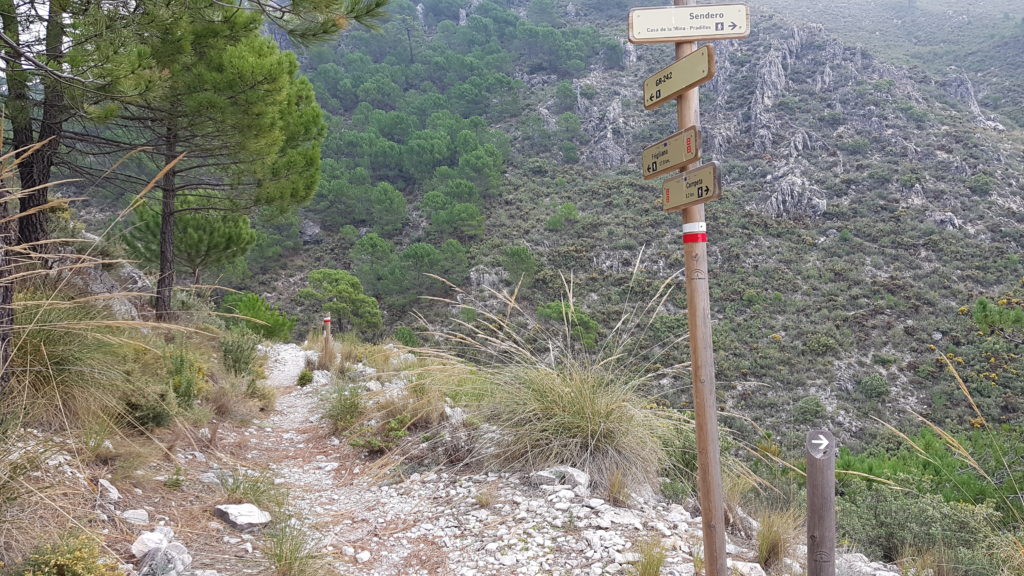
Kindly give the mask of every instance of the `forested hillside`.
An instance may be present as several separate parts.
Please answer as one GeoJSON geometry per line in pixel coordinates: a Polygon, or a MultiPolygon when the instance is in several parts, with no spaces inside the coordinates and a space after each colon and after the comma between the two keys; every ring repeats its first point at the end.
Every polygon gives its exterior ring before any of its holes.
{"type": "MultiPolygon", "coordinates": [[[[948,423],[965,423],[960,394],[935,360],[935,349],[953,354],[995,421],[1016,422],[1017,345],[998,334],[980,333],[967,310],[982,296],[1009,305],[1020,278],[1021,145],[1014,119],[977,103],[968,77],[902,66],[885,51],[845,43],[820,25],[802,23],[767,6],[754,6],[753,35],[748,40],[718,42],[718,75],[702,93],[704,157],[722,161],[727,185],[724,198],[708,207],[716,354],[723,403],[778,433],[823,418],[840,424],[854,438],[872,413],[900,419],[909,407],[948,423]]],[[[418,326],[414,309],[437,322],[450,312],[418,297],[450,295],[450,288],[425,274],[436,274],[465,289],[484,286],[510,291],[521,277],[520,299],[538,308],[563,297],[563,277],[573,276],[578,303],[598,337],[614,327],[627,303],[645,302],[665,279],[682,269],[678,218],[660,214],[657,183],[638,178],[638,150],[673,131],[674,110],[642,111],[638,83],[669,60],[669,47],[628,45],[623,41],[626,4],[536,2],[519,3],[395,2],[382,32],[353,32],[336,45],[314,47],[302,59],[329,119],[321,187],[299,220],[281,226],[254,251],[260,285],[288,299],[303,283],[304,270],[327,265],[352,271],[385,312],[385,326],[418,326]],[[292,245],[289,265],[268,256],[292,245]]],[[[685,295],[677,291],[663,306],[644,337],[646,350],[684,330],[685,295]]],[[[686,376],[663,381],[666,400],[685,403],[686,376]]],[[[660,365],[686,360],[682,349],[661,357],[660,365]]],[[[1016,29],[1008,27],[1001,41],[1011,42],[1016,29]]]]}

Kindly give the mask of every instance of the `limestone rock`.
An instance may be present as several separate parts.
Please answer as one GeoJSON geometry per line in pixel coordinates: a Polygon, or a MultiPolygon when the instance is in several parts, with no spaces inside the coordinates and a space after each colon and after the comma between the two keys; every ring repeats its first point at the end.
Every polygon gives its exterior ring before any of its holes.
{"type": "Polygon", "coordinates": [[[131,547],[131,551],[136,558],[141,558],[154,549],[158,549],[166,546],[170,543],[163,534],[154,531],[152,532],[144,532],[139,535],[131,547]]]}
{"type": "Polygon", "coordinates": [[[133,524],[144,525],[149,523],[149,515],[147,511],[143,509],[134,509],[132,510],[127,510],[121,513],[121,517],[126,521],[133,524]]]}
{"type": "Polygon", "coordinates": [[[950,230],[955,230],[960,228],[961,224],[954,214],[947,212],[933,212],[930,216],[930,220],[938,227],[950,230]]]}
{"type": "Polygon", "coordinates": [[[139,572],[139,576],[183,576],[193,561],[185,546],[177,542],[172,542],[166,546],[151,549],[144,557],[139,572]]]}
{"type": "Polygon", "coordinates": [[[100,495],[101,499],[110,502],[115,502],[121,499],[121,495],[117,488],[113,486],[110,482],[105,479],[100,479],[97,481],[100,491],[100,495]]]}
{"type": "Polygon", "coordinates": [[[767,576],[763,569],[759,564],[750,562],[740,562],[729,559],[728,564],[729,568],[735,573],[745,576],[767,576]]]}
{"type": "Polygon", "coordinates": [[[767,198],[762,201],[760,208],[764,213],[774,218],[791,218],[803,216],[819,217],[826,211],[827,203],[823,191],[813,186],[797,173],[791,173],[776,181],[770,183],[766,186],[768,194],[767,198]]]}
{"type": "Polygon", "coordinates": [[[272,520],[271,515],[252,504],[241,504],[239,505],[223,505],[217,506],[214,510],[214,515],[225,522],[232,527],[243,532],[257,529],[267,524],[272,520]]]}

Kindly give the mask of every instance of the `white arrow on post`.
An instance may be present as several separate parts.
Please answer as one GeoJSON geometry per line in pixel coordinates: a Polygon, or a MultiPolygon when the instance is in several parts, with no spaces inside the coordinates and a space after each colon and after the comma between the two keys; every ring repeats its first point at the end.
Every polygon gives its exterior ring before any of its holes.
{"type": "Polygon", "coordinates": [[[829,445],[829,440],[823,436],[824,435],[819,434],[818,438],[810,442],[817,446],[820,451],[824,451],[829,445]]]}

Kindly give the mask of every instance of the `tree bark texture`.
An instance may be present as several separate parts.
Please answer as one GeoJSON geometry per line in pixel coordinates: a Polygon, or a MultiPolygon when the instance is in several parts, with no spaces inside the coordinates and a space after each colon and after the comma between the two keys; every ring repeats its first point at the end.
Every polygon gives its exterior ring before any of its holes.
{"type": "MultiPolygon", "coordinates": [[[[175,203],[177,190],[175,184],[176,166],[166,171],[161,179],[160,186],[162,193],[160,238],[159,243],[159,251],[160,273],[157,284],[156,297],[156,317],[158,321],[166,321],[170,319],[171,307],[171,300],[175,277],[174,270],[174,233],[175,203]]],[[[166,146],[164,150],[164,162],[169,166],[176,158],[176,134],[173,126],[168,126],[166,133],[166,146]]]]}

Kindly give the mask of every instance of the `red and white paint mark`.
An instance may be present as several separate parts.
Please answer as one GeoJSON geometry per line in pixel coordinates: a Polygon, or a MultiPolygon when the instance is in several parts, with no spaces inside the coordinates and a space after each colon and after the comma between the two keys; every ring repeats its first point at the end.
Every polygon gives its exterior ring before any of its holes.
{"type": "Polygon", "coordinates": [[[687,223],[683,225],[683,244],[707,242],[707,229],[706,222],[698,222],[694,223],[687,223]]]}

